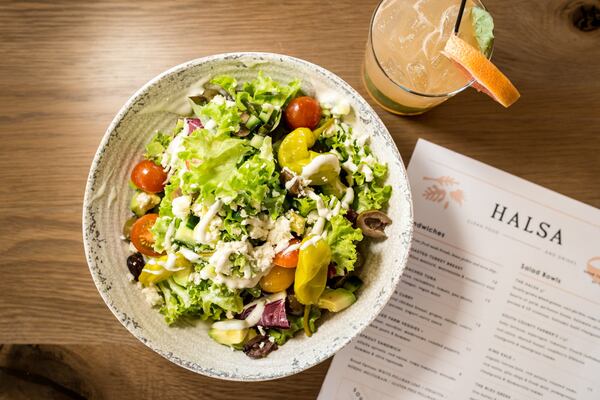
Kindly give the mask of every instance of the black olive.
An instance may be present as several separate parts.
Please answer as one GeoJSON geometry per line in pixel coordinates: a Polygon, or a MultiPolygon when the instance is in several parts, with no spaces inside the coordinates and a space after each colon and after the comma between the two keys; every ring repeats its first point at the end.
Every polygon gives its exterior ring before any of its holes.
{"type": "Polygon", "coordinates": [[[286,310],[287,314],[293,315],[295,316],[299,316],[303,315],[304,309],[304,305],[303,305],[299,302],[294,294],[288,294],[286,298],[286,310]]]}
{"type": "Polygon", "coordinates": [[[127,266],[130,272],[134,277],[136,281],[137,281],[145,265],[144,257],[138,252],[130,255],[127,259],[127,266]]]}
{"type": "Polygon", "coordinates": [[[362,231],[364,235],[369,237],[376,238],[385,238],[387,237],[383,229],[393,221],[384,213],[378,210],[370,210],[368,211],[364,211],[359,214],[357,218],[357,225],[362,231]]]}
{"type": "Polygon", "coordinates": [[[246,343],[243,348],[243,351],[248,357],[256,359],[265,357],[271,352],[277,349],[278,347],[276,343],[270,341],[268,335],[257,335],[246,343]]]}
{"type": "Polygon", "coordinates": [[[356,222],[358,217],[358,213],[354,210],[355,209],[349,208],[346,213],[345,215],[346,219],[347,219],[351,222],[353,227],[356,228],[356,222]]]}

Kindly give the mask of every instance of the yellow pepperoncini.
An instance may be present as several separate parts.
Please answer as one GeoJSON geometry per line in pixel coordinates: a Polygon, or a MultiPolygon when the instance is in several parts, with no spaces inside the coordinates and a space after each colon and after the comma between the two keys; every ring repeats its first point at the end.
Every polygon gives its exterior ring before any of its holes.
{"type": "Polygon", "coordinates": [[[328,153],[321,154],[310,150],[322,132],[329,128],[333,123],[333,119],[330,119],[314,131],[307,128],[298,128],[291,132],[282,141],[278,153],[278,162],[282,168],[287,168],[299,175],[304,173],[304,168],[314,160],[317,165],[313,168],[309,168],[308,175],[304,177],[309,179],[312,185],[321,186],[325,186],[324,191],[333,193],[338,197],[342,196],[346,188],[341,181],[339,177],[340,169],[339,161],[335,155],[328,153]],[[319,163],[315,159],[319,157],[319,163]]]}
{"type": "MultiPolygon", "coordinates": [[[[150,258],[149,262],[147,262],[137,280],[144,285],[147,286],[151,283],[157,283],[167,279],[177,271],[173,271],[167,270],[164,266],[168,259],[169,256],[165,255],[157,258],[150,258]]],[[[191,263],[180,254],[176,254],[175,267],[180,270],[182,269],[191,269],[191,263]]]]}
{"type": "Polygon", "coordinates": [[[310,337],[312,333],[309,327],[310,306],[317,303],[326,286],[328,267],[331,261],[331,249],[325,240],[321,238],[315,241],[315,236],[311,236],[303,240],[303,244],[309,243],[309,245],[299,250],[298,263],[295,274],[294,289],[295,295],[299,302],[305,305],[304,319],[303,321],[304,331],[310,337]]]}
{"type": "Polygon", "coordinates": [[[309,150],[315,143],[319,135],[307,128],[298,128],[286,135],[281,143],[278,154],[278,161],[282,168],[287,168],[297,174],[302,174],[302,168],[318,155],[318,153],[309,150]]]}

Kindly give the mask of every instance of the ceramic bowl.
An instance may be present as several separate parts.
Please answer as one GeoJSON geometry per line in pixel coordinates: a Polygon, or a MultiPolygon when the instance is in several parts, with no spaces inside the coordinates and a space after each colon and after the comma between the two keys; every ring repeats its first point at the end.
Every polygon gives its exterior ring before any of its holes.
{"type": "Polygon", "coordinates": [[[405,266],[411,241],[413,224],[411,194],[402,159],[388,131],[372,108],[354,89],[336,75],[312,63],[288,56],[268,53],[228,53],[193,60],[177,66],[157,76],[136,92],[119,111],[105,133],[91,166],[86,188],[83,211],[83,231],[85,251],[91,274],[101,296],[119,321],[140,341],[172,362],[200,374],[228,380],[255,381],[274,379],[300,372],[332,356],[365,328],[377,315],[393,293],[405,266]],[[378,158],[389,165],[388,183],[394,188],[388,212],[394,223],[387,228],[388,239],[369,244],[361,274],[364,284],[357,295],[357,303],[337,314],[330,313],[321,319],[318,331],[310,338],[300,334],[264,359],[252,360],[243,353],[218,344],[207,336],[208,324],[202,322],[190,327],[168,327],[159,312],[150,308],[140,290],[127,280],[126,259],[129,253],[127,243],[120,239],[123,222],[129,217],[128,204],[133,191],[128,187],[129,173],[143,153],[145,145],[156,131],[172,127],[179,115],[189,112],[186,97],[194,93],[210,77],[216,74],[231,74],[241,81],[253,78],[260,70],[277,80],[287,82],[295,78],[301,78],[303,91],[311,96],[324,91],[336,93],[350,102],[354,116],[354,130],[369,133],[371,147],[378,158]]]}

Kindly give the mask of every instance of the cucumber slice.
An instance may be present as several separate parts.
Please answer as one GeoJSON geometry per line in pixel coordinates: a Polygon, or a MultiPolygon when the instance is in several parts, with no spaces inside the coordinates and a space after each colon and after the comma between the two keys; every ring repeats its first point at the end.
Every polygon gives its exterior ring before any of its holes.
{"type": "Polygon", "coordinates": [[[179,271],[175,272],[172,276],[174,282],[178,284],[179,286],[186,287],[188,283],[189,279],[189,275],[191,274],[191,269],[187,268],[186,269],[179,271]]]}
{"type": "Polygon", "coordinates": [[[193,238],[193,230],[188,227],[187,225],[182,223],[176,231],[174,238],[176,241],[181,242],[189,246],[189,247],[193,248],[196,244],[193,238]]]}

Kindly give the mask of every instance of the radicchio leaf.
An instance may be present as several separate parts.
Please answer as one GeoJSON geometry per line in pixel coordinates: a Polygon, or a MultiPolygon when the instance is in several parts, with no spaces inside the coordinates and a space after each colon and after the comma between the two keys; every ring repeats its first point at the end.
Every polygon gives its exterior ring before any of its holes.
{"type": "MultiPolygon", "coordinates": [[[[285,306],[285,299],[281,299],[265,305],[265,309],[257,325],[269,328],[282,328],[286,329],[290,327],[290,324],[287,318],[285,306]]],[[[239,318],[244,319],[248,316],[255,306],[252,306],[243,311],[239,318]]]]}
{"type": "Polygon", "coordinates": [[[200,128],[204,128],[199,118],[185,118],[185,123],[187,127],[187,133],[191,133],[200,128]]]}

